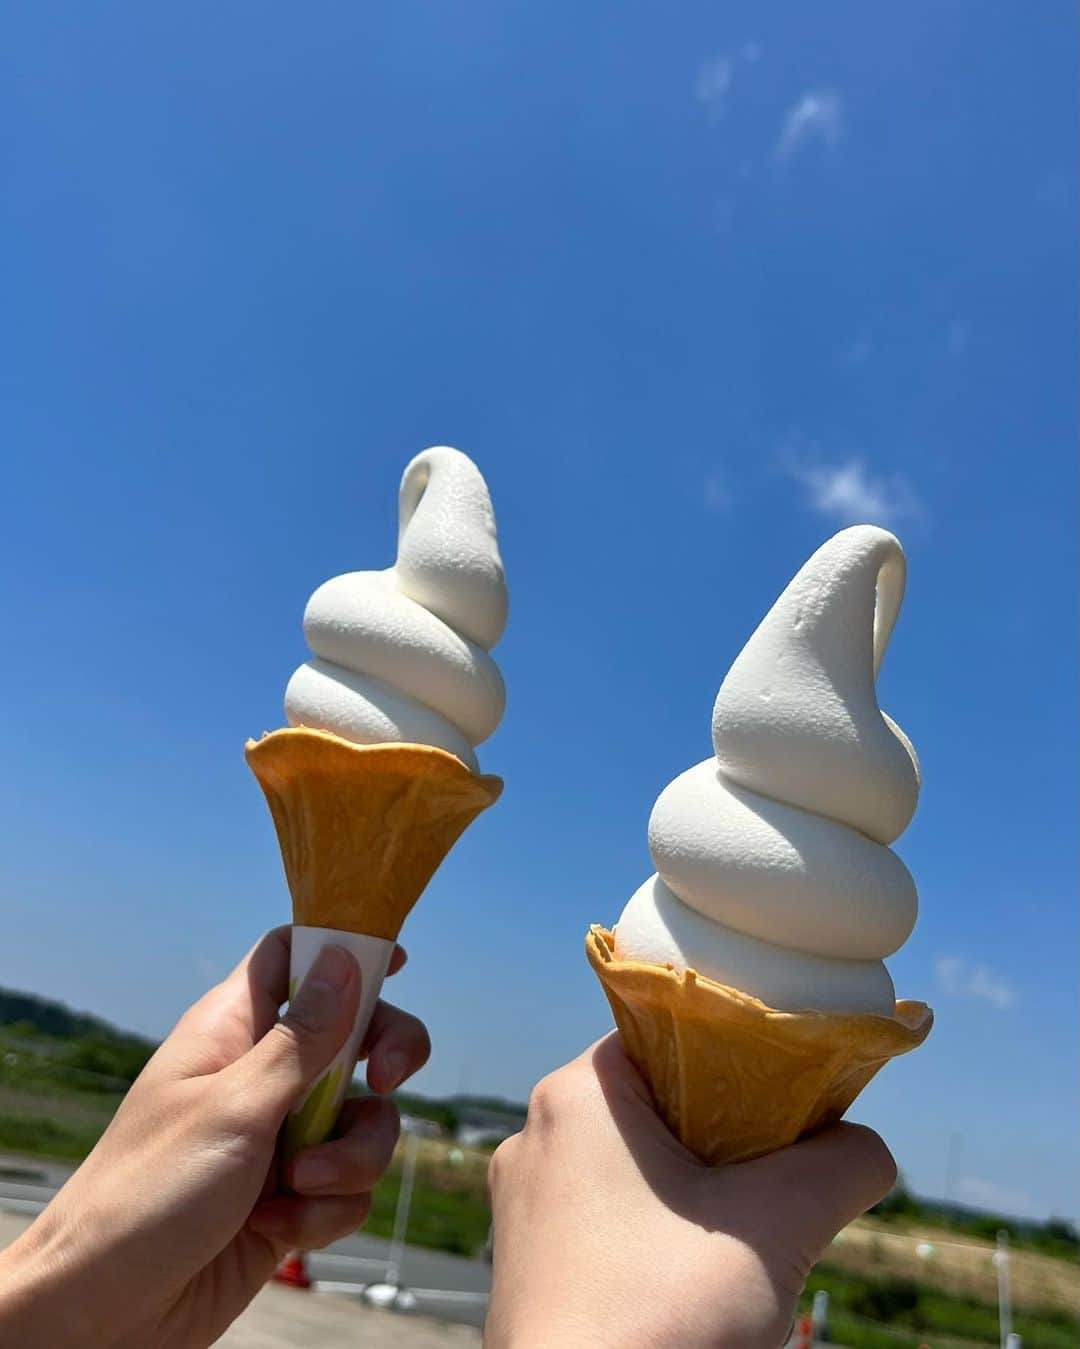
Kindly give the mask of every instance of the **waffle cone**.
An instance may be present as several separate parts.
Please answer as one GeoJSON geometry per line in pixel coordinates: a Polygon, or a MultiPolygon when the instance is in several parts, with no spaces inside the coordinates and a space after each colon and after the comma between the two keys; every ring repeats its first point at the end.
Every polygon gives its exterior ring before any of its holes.
{"type": "Polygon", "coordinates": [[[277,730],[245,745],[245,756],[266,797],[276,829],[296,923],[395,940],[406,917],[442,861],[468,824],[497,798],[503,788],[500,778],[477,776],[449,752],[429,746],[406,744],[356,745],[327,732],[298,727],[277,730]]]}
{"type": "Polygon", "coordinates": [[[709,1165],[742,1161],[766,1154],[840,1118],[865,1085],[888,1059],[916,1047],[927,1037],[933,1021],[932,1010],[921,1002],[898,1001],[894,1017],[823,1012],[780,1012],[739,991],[700,977],[693,971],[677,974],[671,967],[616,960],[612,933],[594,925],[586,936],[586,953],[610,1003],[624,1050],[648,1082],[658,1108],[669,1127],[688,1149],[709,1165]]]}

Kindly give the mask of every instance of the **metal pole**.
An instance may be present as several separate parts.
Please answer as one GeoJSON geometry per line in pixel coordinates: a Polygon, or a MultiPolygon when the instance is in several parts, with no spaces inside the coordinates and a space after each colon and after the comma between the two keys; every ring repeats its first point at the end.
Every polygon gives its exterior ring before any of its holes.
{"type": "Polygon", "coordinates": [[[946,1202],[951,1204],[954,1200],[954,1188],[961,1141],[960,1133],[954,1131],[950,1134],[947,1147],[945,1173],[944,1196],[946,1202]]]}
{"type": "Polygon", "coordinates": [[[1009,1242],[1007,1229],[1000,1229],[997,1234],[997,1247],[994,1257],[997,1273],[999,1312],[1000,1349],[1010,1349],[1010,1342],[1012,1338],[1011,1321],[1011,1304],[1009,1280],[1009,1242]]]}
{"type": "Polygon", "coordinates": [[[812,1331],[812,1344],[817,1344],[825,1341],[829,1299],[828,1290],[821,1289],[816,1291],[813,1296],[811,1317],[812,1331]]]}
{"type": "Polygon", "coordinates": [[[387,1265],[386,1283],[394,1288],[400,1286],[400,1273],[414,1182],[419,1139],[418,1135],[408,1132],[406,1136],[400,1188],[396,1208],[394,1225],[387,1265]]]}

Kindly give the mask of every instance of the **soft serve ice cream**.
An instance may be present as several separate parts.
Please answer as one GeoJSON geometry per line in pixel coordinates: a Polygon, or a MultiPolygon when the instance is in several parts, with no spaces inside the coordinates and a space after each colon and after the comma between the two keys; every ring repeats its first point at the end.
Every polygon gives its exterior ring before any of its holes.
{"type": "Polygon", "coordinates": [[[907,827],[916,806],[920,781],[916,754],[902,730],[878,708],[875,680],[902,601],[906,571],[903,550],[894,535],[873,526],[844,529],[816,552],[797,574],[740,653],[719,690],[711,723],[715,756],[679,775],[659,796],[649,822],[649,847],[657,871],[631,899],[614,930],[615,958],[683,970],[751,995],[773,1009],[894,1014],[893,984],[883,962],[908,938],[916,919],[917,899],[911,875],[888,846],[907,827]]]}
{"type": "Polygon", "coordinates": [[[292,675],[285,694],[285,710],[290,724],[329,731],[356,744],[404,742],[445,748],[476,772],[475,747],[493,733],[505,709],[503,677],[489,654],[506,624],[508,600],[490,496],[482,475],[468,457],[455,449],[437,446],[418,454],[405,469],[400,488],[398,550],[393,568],[349,573],[327,581],[314,592],[304,614],[304,633],[313,657],[292,675]]]}

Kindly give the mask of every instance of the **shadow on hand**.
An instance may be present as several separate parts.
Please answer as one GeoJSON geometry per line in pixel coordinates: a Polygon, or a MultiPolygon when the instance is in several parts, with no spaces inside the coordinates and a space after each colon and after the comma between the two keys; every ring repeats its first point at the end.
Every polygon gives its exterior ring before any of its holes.
{"type": "Polygon", "coordinates": [[[803,1206],[807,1196],[800,1193],[800,1173],[806,1174],[806,1164],[795,1146],[753,1161],[713,1167],[705,1165],[686,1149],[664,1124],[644,1080],[622,1049],[614,1032],[595,1045],[590,1059],[612,1119],[640,1175],[664,1207],[708,1235],[735,1241],[754,1254],[773,1288],[796,1297],[812,1264],[792,1210],[803,1206]]]}

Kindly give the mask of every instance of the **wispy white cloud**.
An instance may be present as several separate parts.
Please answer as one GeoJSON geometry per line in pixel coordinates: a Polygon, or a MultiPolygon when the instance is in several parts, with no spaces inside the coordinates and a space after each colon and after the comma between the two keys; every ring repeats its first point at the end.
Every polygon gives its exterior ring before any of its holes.
{"type": "Polygon", "coordinates": [[[735,497],[729,486],[727,476],[722,469],[714,469],[706,479],[704,486],[704,503],[707,509],[716,513],[726,513],[734,505],[735,497]]]}
{"type": "Polygon", "coordinates": [[[710,119],[719,120],[725,115],[739,61],[746,65],[755,65],[761,58],[761,46],[755,41],[751,40],[744,43],[736,57],[726,54],[714,56],[699,67],[695,85],[695,95],[698,102],[703,105],[710,119]]]}
{"type": "Polygon", "coordinates": [[[695,93],[698,102],[704,105],[712,118],[722,117],[726,109],[726,102],[731,88],[734,72],[734,62],[725,55],[711,59],[699,68],[696,82],[695,93]]]}
{"type": "Polygon", "coordinates": [[[958,1198],[977,1207],[1008,1215],[1020,1216],[1029,1213],[1033,1206],[1031,1197],[1026,1191],[979,1177],[971,1176],[957,1179],[955,1189],[958,1198]]]}
{"type": "Polygon", "coordinates": [[[971,963],[963,958],[954,956],[941,956],[936,963],[936,971],[939,985],[946,994],[983,1000],[1003,1011],[1010,1009],[1015,1003],[1014,990],[1005,979],[981,965],[971,963]]]}
{"type": "Polygon", "coordinates": [[[903,518],[922,518],[926,511],[904,475],[874,476],[861,460],[855,457],[838,464],[812,463],[787,455],[782,461],[788,473],[806,489],[808,507],[820,514],[834,518],[845,524],[858,523],[888,524],[903,518]]]}
{"type": "Polygon", "coordinates": [[[787,112],[774,153],[777,160],[782,163],[789,160],[807,145],[816,140],[831,150],[838,142],[843,130],[843,102],[835,92],[825,90],[805,92],[787,112]]]}

